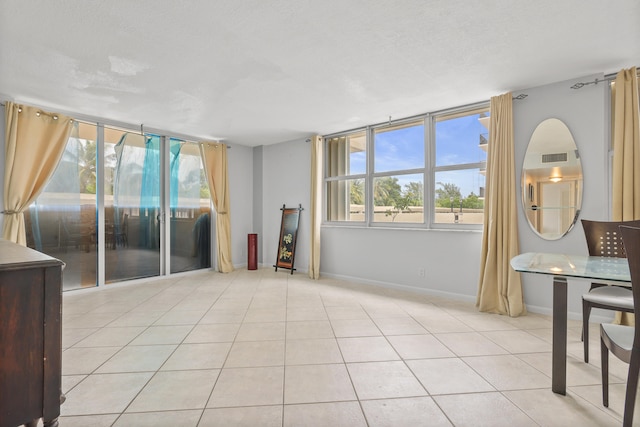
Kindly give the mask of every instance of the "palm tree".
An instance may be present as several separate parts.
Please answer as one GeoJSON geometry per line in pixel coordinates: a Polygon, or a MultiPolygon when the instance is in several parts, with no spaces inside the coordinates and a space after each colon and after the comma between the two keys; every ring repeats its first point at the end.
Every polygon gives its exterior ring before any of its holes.
{"type": "Polygon", "coordinates": [[[361,179],[353,180],[350,186],[350,200],[351,204],[360,205],[364,204],[364,181],[361,179]]]}
{"type": "Polygon", "coordinates": [[[393,206],[397,200],[399,200],[402,196],[401,186],[398,183],[398,178],[394,177],[384,177],[375,180],[374,189],[374,206],[393,206]]]}
{"type": "Polygon", "coordinates": [[[78,170],[80,185],[80,192],[85,193],[96,194],[96,150],[97,146],[95,141],[80,140],[78,144],[78,170]]]}

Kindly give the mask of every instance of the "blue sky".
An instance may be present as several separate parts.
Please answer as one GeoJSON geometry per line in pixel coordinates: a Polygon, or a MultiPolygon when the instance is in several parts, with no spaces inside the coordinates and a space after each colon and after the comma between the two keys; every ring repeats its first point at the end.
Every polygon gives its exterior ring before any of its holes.
{"type": "MultiPolygon", "coordinates": [[[[478,114],[436,122],[436,166],[442,166],[466,163],[474,163],[486,160],[486,153],[478,147],[480,134],[487,134],[487,129],[478,121],[478,114]]],[[[374,168],[376,172],[420,168],[424,166],[425,159],[424,148],[424,126],[419,125],[376,134],[375,149],[375,163],[374,168]]],[[[465,197],[472,192],[478,194],[480,186],[484,186],[484,177],[478,174],[476,169],[468,171],[442,172],[436,173],[436,181],[453,182],[461,188],[462,193],[465,197]]],[[[350,160],[351,174],[364,174],[366,170],[366,157],[364,152],[351,153],[350,160]]],[[[401,185],[405,184],[404,180],[400,178],[401,185]]]]}
{"type": "Polygon", "coordinates": [[[480,123],[477,114],[439,122],[436,123],[436,166],[440,166],[465,163],[473,163],[486,160],[486,153],[478,147],[480,134],[488,132],[486,128],[480,123]]]}

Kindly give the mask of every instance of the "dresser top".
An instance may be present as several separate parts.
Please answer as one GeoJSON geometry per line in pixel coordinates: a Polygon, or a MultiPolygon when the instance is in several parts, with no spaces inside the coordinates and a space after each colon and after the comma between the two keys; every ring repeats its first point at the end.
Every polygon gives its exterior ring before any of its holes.
{"type": "Polygon", "coordinates": [[[57,259],[33,249],[16,244],[0,238],[0,270],[19,269],[34,267],[62,266],[64,263],[57,259]]]}

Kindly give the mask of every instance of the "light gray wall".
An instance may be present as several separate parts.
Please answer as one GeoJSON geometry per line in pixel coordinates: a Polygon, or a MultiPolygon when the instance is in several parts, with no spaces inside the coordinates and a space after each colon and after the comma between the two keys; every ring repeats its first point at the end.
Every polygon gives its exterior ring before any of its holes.
{"type": "Polygon", "coordinates": [[[304,273],[308,272],[309,250],[309,229],[310,173],[311,150],[310,143],[305,139],[301,139],[263,147],[263,206],[262,213],[264,221],[262,236],[259,236],[263,253],[263,265],[272,266],[276,260],[282,213],[281,209],[283,204],[287,207],[297,207],[300,203],[304,209],[301,214],[297,239],[294,266],[298,273],[304,273]]]}
{"type": "Polygon", "coordinates": [[[258,234],[258,249],[257,260],[258,264],[263,264],[263,251],[260,244],[260,240],[263,233],[263,154],[264,146],[258,146],[253,148],[253,219],[252,223],[253,225],[252,232],[258,234]]]}
{"type": "MultiPolygon", "coordinates": [[[[475,302],[477,290],[482,236],[480,231],[447,231],[412,229],[366,228],[335,226],[322,226],[321,275],[408,289],[430,294],[444,295],[475,302]],[[420,273],[424,269],[424,278],[420,273]]],[[[529,95],[525,100],[514,101],[514,125],[516,178],[519,187],[522,165],[527,145],[533,131],[540,122],[551,117],[561,119],[570,129],[580,152],[584,173],[584,191],[581,218],[608,219],[609,207],[607,158],[608,136],[608,84],[591,85],[578,90],[569,89],[576,81],[593,81],[600,74],[518,91],[529,95]]],[[[302,141],[292,141],[264,147],[264,196],[263,205],[266,264],[274,260],[280,221],[280,208],[283,202],[289,205],[305,204],[309,199],[308,165],[310,160],[310,147],[302,141]]],[[[577,224],[568,235],[557,241],[546,241],[537,236],[528,226],[522,206],[518,203],[518,215],[521,252],[539,251],[587,254],[581,225],[577,224]]],[[[550,277],[522,275],[526,306],[533,312],[551,313],[552,304],[552,286],[550,277]]],[[[570,280],[569,293],[570,318],[581,319],[581,294],[588,289],[588,283],[570,280]]],[[[308,216],[303,213],[296,266],[302,269],[307,267],[308,236],[308,216]]],[[[608,313],[595,310],[593,316],[594,320],[608,313]]]]}
{"type": "MultiPolygon", "coordinates": [[[[333,277],[422,291],[427,293],[453,296],[475,301],[482,235],[480,231],[446,231],[428,230],[323,226],[321,233],[321,274],[326,277],[333,277]],[[424,277],[419,273],[424,269],[424,277]]],[[[282,205],[297,206],[300,202],[306,210],[310,199],[310,145],[303,139],[263,147],[263,216],[264,220],[262,245],[265,256],[263,264],[271,266],[275,261],[278,242],[282,205]]],[[[309,236],[309,219],[307,211],[303,211],[298,236],[295,266],[300,273],[308,270],[309,236]]]]}
{"type": "MultiPolygon", "coordinates": [[[[586,86],[578,90],[569,88],[576,82],[592,81],[596,78],[602,79],[603,75],[594,75],[524,90],[529,95],[526,99],[514,102],[514,120],[515,154],[517,170],[517,181],[520,189],[521,170],[527,145],[532,134],[538,124],[547,118],[558,118],[566,124],[573,136],[580,154],[584,180],[583,205],[577,224],[568,234],[559,240],[551,241],[544,240],[535,234],[528,225],[521,204],[518,210],[520,245],[521,252],[551,252],[587,254],[587,249],[582,227],[579,221],[580,218],[603,220],[609,219],[609,174],[607,165],[609,141],[609,89],[606,83],[586,86]]],[[[533,311],[550,313],[552,298],[551,279],[547,277],[525,274],[522,275],[526,305],[533,311]]],[[[568,301],[571,318],[581,318],[581,296],[588,288],[588,282],[570,280],[568,301]]],[[[594,319],[608,313],[600,310],[594,310],[594,319]]]]}
{"type": "Polygon", "coordinates": [[[475,302],[482,236],[481,231],[449,231],[414,229],[368,228],[342,227],[322,227],[321,260],[321,274],[348,279],[360,280],[365,282],[415,290],[430,294],[452,296],[475,302]],[[420,274],[424,269],[424,277],[420,274]]]}
{"type": "Polygon", "coordinates": [[[253,152],[250,147],[236,145],[232,145],[228,152],[228,166],[231,220],[232,260],[234,267],[239,268],[247,267],[247,235],[253,232],[253,152]]]}

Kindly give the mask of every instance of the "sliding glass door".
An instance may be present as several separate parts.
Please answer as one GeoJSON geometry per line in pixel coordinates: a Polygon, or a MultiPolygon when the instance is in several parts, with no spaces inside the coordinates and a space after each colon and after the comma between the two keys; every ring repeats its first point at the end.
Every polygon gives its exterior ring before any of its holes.
{"type": "Polygon", "coordinates": [[[39,196],[24,213],[27,246],[62,260],[65,264],[63,286],[64,290],[95,286],[97,281],[98,253],[97,237],[96,196],[96,165],[97,127],[91,124],[75,122],[64,152],[55,172],[39,196]]]}
{"type": "Polygon", "coordinates": [[[159,136],[139,134],[105,127],[104,136],[104,223],[105,283],[138,278],[160,275],[161,223],[161,171],[160,167],[161,151],[161,141],[159,136]]]}
{"type": "Polygon", "coordinates": [[[199,148],[197,144],[171,138],[170,143],[170,153],[169,158],[170,180],[169,186],[170,192],[170,273],[176,273],[210,267],[211,205],[208,187],[200,155],[199,148]]]}
{"type": "Polygon", "coordinates": [[[116,128],[76,121],[60,163],[45,189],[25,213],[27,245],[66,262],[63,281],[66,290],[207,268],[211,267],[211,202],[198,144],[168,137],[138,133],[116,128]]]}

